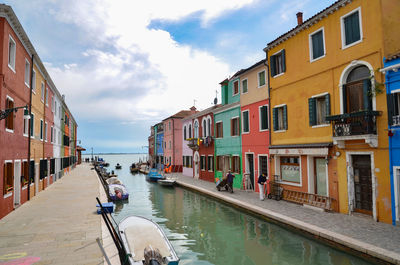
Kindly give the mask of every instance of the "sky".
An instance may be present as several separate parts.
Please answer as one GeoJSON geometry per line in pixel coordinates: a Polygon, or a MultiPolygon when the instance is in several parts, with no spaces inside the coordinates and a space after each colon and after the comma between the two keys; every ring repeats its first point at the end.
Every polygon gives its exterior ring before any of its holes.
{"type": "Polygon", "coordinates": [[[151,126],[180,111],[189,109],[193,104],[199,111],[211,106],[217,94],[220,103],[220,82],[240,69],[247,68],[265,57],[263,50],[268,43],[297,25],[296,12],[303,12],[304,21],[335,2],[331,0],[148,0],[15,0],[3,2],[12,7],[60,93],[65,95],[67,104],[78,125],[78,139],[87,151],[114,153],[147,153],[148,138],[151,126]]]}

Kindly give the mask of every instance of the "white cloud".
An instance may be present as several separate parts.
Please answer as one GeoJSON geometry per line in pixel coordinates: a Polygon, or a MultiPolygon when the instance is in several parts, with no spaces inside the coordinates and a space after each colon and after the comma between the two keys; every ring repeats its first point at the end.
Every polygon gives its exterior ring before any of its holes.
{"type": "Polygon", "coordinates": [[[219,90],[219,83],[232,72],[228,65],[209,53],[175,42],[167,31],[146,28],[153,19],[161,19],[178,20],[198,11],[202,12],[202,23],[207,23],[225,11],[239,9],[253,0],[230,1],[224,0],[215,2],[211,0],[199,1],[136,1],[120,0],[86,1],[74,0],[61,3],[59,8],[51,11],[55,18],[63,22],[74,24],[87,33],[87,38],[92,40],[95,45],[82,54],[83,61],[59,67],[47,66],[58,87],[66,95],[68,104],[83,118],[101,114],[103,119],[111,118],[127,122],[162,119],[182,109],[188,109],[196,99],[196,106],[201,109],[209,107],[215,96],[215,90],[219,90]]]}

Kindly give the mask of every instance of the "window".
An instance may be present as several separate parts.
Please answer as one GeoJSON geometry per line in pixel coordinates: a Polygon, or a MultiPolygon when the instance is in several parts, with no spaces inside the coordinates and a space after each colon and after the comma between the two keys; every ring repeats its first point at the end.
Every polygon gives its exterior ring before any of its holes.
{"type": "Polygon", "coordinates": [[[219,171],[223,171],[223,156],[217,156],[216,159],[217,164],[216,165],[216,170],[219,171]]]}
{"type": "Polygon", "coordinates": [[[203,120],[202,124],[203,122],[202,131],[202,137],[206,137],[207,135],[207,123],[206,119],[203,119],[203,120]]]}
{"type": "Polygon", "coordinates": [[[55,116],[59,116],[57,114],[57,108],[58,110],[57,106],[57,102],[58,101],[54,100],[54,108],[55,116]]]}
{"type": "Polygon", "coordinates": [[[210,116],[207,120],[207,136],[211,136],[211,119],[210,116]]]}
{"type": "Polygon", "coordinates": [[[199,138],[199,123],[196,119],[194,122],[194,138],[199,138]]]}
{"type": "Polygon", "coordinates": [[[259,167],[260,167],[259,169],[260,175],[262,174],[266,174],[264,175],[268,176],[268,156],[264,155],[260,155],[259,158],[259,167]]]}
{"type": "Polygon", "coordinates": [[[342,48],[346,48],[356,44],[362,41],[362,37],[361,16],[361,10],[362,9],[358,8],[357,9],[342,17],[341,18],[342,41],[342,48]]]}
{"type": "Polygon", "coordinates": [[[324,29],[322,28],[313,33],[309,35],[310,47],[310,60],[311,62],[325,55],[325,51],[324,34],[324,29]]]}
{"type": "Polygon", "coordinates": [[[392,93],[394,94],[389,94],[387,95],[388,109],[388,117],[389,125],[394,126],[400,126],[400,93],[392,93]]]}
{"type": "Polygon", "coordinates": [[[184,135],[184,140],[188,139],[187,138],[187,133],[186,129],[187,129],[185,125],[184,128],[184,133],[183,137],[184,135]]]}
{"type": "Polygon", "coordinates": [[[343,101],[344,113],[349,113],[372,109],[372,99],[370,95],[371,84],[370,77],[371,75],[368,67],[364,66],[359,66],[351,70],[346,80],[346,83],[343,87],[343,101]]]}
{"type": "Polygon", "coordinates": [[[169,121],[168,127],[169,125],[169,130],[171,130],[171,121],[169,121]]]}
{"type": "Polygon", "coordinates": [[[55,106],[54,96],[52,96],[51,103],[51,107],[53,114],[55,110],[54,108],[55,106]]]}
{"type": "Polygon", "coordinates": [[[25,76],[24,74],[25,83],[29,88],[30,84],[29,86],[30,69],[30,64],[28,60],[26,58],[25,61],[25,76]]]}
{"type": "Polygon", "coordinates": [[[275,54],[270,57],[271,71],[271,76],[273,77],[283,73],[286,71],[285,56],[285,49],[282,50],[275,54]]]}
{"type": "Polygon", "coordinates": [[[245,79],[243,80],[242,81],[242,92],[243,94],[248,92],[248,81],[249,80],[245,79]]]}
{"type": "Polygon", "coordinates": [[[260,113],[259,118],[260,116],[260,131],[263,131],[268,130],[268,106],[266,105],[262,106],[260,106],[259,111],[260,113]]]}
{"type": "Polygon", "coordinates": [[[232,172],[235,173],[240,173],[240,157],[238,156],[232,156],[232,162],[231,160],[232,168],[232,172]]]}
{"type": "Polygon", "coordinates": [[[44,160],[40,160],[39,169],[39,178],[41,179],[45,179],[43,178],[47,177],[48,173],[48,165],[47,160],[43,159],[44,160]]]}
{"type": "Polygon", "coordinates": [[[28,136],[29,132],[29,118],[28,118],[24,116],[23,117],[23,134],[24,136],[28,136]]]}
{"type": "Polygon", "coordinates": [[[326,116],[330,116],[330,96],[331,95],[327,94],[321,96],[309,98],[308,100],[309,106],[309,122],[310,126],[328,124],[330,123],[326,121],[326,116]]]}
{"type": "Polygon", "coordinates": [[[46,106],[48,106],[48,88],[46,88],[45,102],[46,106]]]}
{"type": "Polygon", "coordinates": [[[258,73],[258,87],[261,87],[265,85],[266,83],[266,79],[265,70],[264,70],[258,73]]]}
{"type": "Polygon", "coordinates": [[[33,137],[34,137],[34,116],[36,116],[32,113],[31,112],[31,117],[30,121],[31,123],[31,127],[30,136],[33,137]]]}
{"type": "Polygon", "coordinates": [[[53,131],[54,129],[52,125],[51,127],[51,142],[52,144],[54,140],[53,135],[53,131]]]}
{"type": "Polygon", "coordinates": [[[248,133],[249,131],[249,111],[247,110],[242,112],[242,119],[243,133],[248,133]]]}
{"type": "Polygon", "coordinates": [[[164,149],[166,149],[166,141],[164,141],[164,149]]]}
{"type": "Polygon", "coordinates": [[[48,126],[47,122],[45,122],[44,133],[44,139],[46,143],[47,141],[47,134],[48,126]]]}
{"type": "Polygon", "coordinates": [[[239,136],[239,118],[237,117],[231,119],[231,136],[239,136]]]}
{"type": "Polygon", "coordinates": [[[12,162],[13,161],[5,161],[4,166],[4,178],[3,189],[3,193],[4,195],[8,193],[13,191],[14,179],[14,166],[12,162]]]}
{"type": "Polygon", "coordinates": [[[169,149],[173,148],[172,147],[171,141],[169,141],[169,149]]]}
{"type": "MultiPolygon", "coordinates": [[[[6,131],[11,132],[15,131],[14,130],[14,112],[12,112],[6,117],[5,121],[5,125],[6,131]]],[[[14,100],[8,96],[6,98],[6,109],[9,109],[14,108],[14,100]]]]}
{"type": "Polygon", "coordinates": [[[207,159],[208,159],[207,164],[207,170],[211,172],[213,171],[213,161],[214,157],[212,156],[208,156],[207,159]]]}
{"type": "Polygon", "coordinates": [[[223,138],[223,123],[221,122],[217,122],[216,125],[216,138],[223,138]]]}
{"type": "Polygon", "coordinates": [[[23,161],[22,163],[21,174],[21,182],[23,186],[27,185],[29,180],[29,163],[27,161],[23,161]]]}
{"type": "Polygon", "coordinates": [[[189,138],[192,138],[192,129],[191,124],[189,124],[188,131],[189,138]]]}
{"type": "Polygon", "coordinates": [[[44,123],[43,125],[43,120],[40,120],[40,140],[43,140],[43,129],[44,125],[43,127],[44,123]]]}
{"type": "Polygon", "coordinates": [[[283,181],[293,182],[298,183],[300,183],[300,158],[298,157],[280,157],[280,167],[281,177],[283,181]]]}
{"type": "Polygon", "coordinates": [[[287,106],[285,105],[277,107],[276,106],[273,110],[273,119],[274,131],[288,130],[287,113],[287,106]]]}
{"type": "Polygon", "coordinates": [[[32,74],[32,90],[35,94],[36,92],[36,73],[33,69],[32,74]]]}
{"type": "Polygon", "coordinates": [[[200,169],[203,171],[207,170],[206,169],[206,158],[205,156],[201,156],[200,159],[200,169]]]}
{"type": "Polygon", "coordinates": [[[50,174],[55,174],[55,158],[54,158],[50,160],[50,174]]]}
{"type": "Polygon", "coordinates": [[[16,44],[14,40],[11,36],[9,36],[8,59],[8,65],[15,73],[15,68],[16,50],[16,44]]]}
{"type": "Polygon", "coordinates": [[[233,82],[233,96],[238,94],[239,92],[239,81],[237,80],[233,82]]]}

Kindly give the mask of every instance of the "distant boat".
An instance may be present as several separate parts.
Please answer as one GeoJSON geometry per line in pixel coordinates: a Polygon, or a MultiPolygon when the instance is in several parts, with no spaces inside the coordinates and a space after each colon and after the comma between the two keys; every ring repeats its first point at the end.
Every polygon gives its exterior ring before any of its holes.
{"type": "Polygon", "coordinates": [[[122,167],[118,162],[117,165],[114,167],[117,169],[121,169],[122,167]]]}
{"type": "Polygon", "coordinates": [[[147,175],[146,176],[146,180],[156,182],[160,179],[164,179],[165,177],[160,174],[156,169],[151,169],[147,175]]]}
{"type": "Polygon", "coordinates": [[[109,191],[109,198],[114,201],[119,200],[124,200],[129,198],[129,194],[124,184],[110,184],[108,185],[109,191]]]}
{"type": "Polygon", "coordinates": [[[118,232],[127,253],[130,253],[129,257],[129,264],[134,265],[141,265],[145,264],[152,265],[159,265],[163,264],[176,265],[179,263],[179,258],[170,242],[165,234],[158,224],[149,219],[139,216],[129,216],[121,221],[118,225],[118,232]]]}
{"type": "Polygon", "coordinates": [[[130,166],[130,172],[133,173],[138,173],[139,171],[139,167],[137,167],[135,163],[131,163],[133,164],[130,166]]]}

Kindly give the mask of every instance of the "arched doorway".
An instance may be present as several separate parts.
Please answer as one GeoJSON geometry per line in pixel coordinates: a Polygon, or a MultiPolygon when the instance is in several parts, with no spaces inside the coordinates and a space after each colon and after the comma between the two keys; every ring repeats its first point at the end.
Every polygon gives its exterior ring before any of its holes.
{"type": "Polygon", "coordinates": [[[194,155],[194,176],[197,180],[199,177],[199,172],[200,168],[199,164],[200,158],[199,153],[196,151],[194,155]]]}

